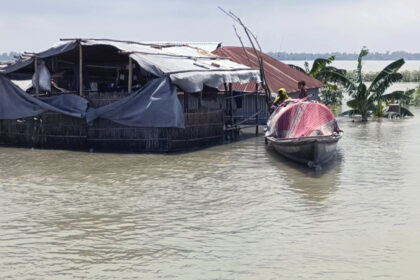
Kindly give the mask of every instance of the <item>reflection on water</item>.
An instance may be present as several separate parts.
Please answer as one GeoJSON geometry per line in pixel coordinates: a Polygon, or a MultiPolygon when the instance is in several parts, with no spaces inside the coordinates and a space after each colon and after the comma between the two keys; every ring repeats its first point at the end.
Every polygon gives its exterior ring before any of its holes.
{"type": "Polygon", "coordinates": [[[23,279],[89,278],[104,279],[126,278],[133,279],[177,278],[182,279],[331,279],[415,279],[420,271],[417,264],[420,253],[419,158],[420,118],[354,124],[344,118],[339,120],[345,136],[340,140],[336,158],[319,173],[305,167],[286,160],[264,145],[263,137],[249,138],[239,142],[189,153],[168,155],[157,154],[110,154],[28,149],[0,148],[0,278],[23,279]]]}
{"type": "Polygon", "coordinates": [[[322,170],[316,171],[305,166],[286,159],[278,154],[272,147],[267,147],[267,154],[271,161],[272,165],[283,171],[288,179],[291,189],[297,193],[302,194],[302,197],[307,200],[308,203],[314,203],[321,202],[329,197],[328,196],[337,190],[338,178],[341,172],[340,170],[342,159],[342,154],[340,150],[338,151],[336,156],[329,162],[323,166],[322,170]]]}

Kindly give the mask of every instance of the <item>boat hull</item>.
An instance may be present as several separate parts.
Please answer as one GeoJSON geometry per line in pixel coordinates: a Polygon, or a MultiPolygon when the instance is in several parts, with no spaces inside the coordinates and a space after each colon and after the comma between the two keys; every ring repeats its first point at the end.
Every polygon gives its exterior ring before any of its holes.
{"type": "Polygon", "coordinates": [[[272,145],[277,152],[283,156],[294,161],[308,165],[310,167],[317,167],[327,162],[332,159],[336,152],[336,148],[338,141],[342,138],[341,134],[336,135],[324,136],[293,138],[282,139],[273,137],[266,137],[268,143],[272,145]]]}

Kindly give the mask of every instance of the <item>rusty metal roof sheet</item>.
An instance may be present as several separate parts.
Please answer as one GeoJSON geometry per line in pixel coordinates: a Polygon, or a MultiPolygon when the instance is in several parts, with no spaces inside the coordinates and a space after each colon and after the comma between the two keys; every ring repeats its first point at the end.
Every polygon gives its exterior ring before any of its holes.
{"type": "MultiPolygon", "coordinates": [[[[307,89],[324,87],[325,85],[320,81],[300,71],[296,70],[266,54],[262,54],[266,79],[271,92],[276,92],[280,88],[284,88],[289,92],[297,92],[298,88],[297,85],[298,81],[305,80],[307,89]]],[[[252,48],[233,47],[221,47],[212,52],[214,54],[223,57],[229,57],[232,61],[255,68],[259,67],[258,61],[254,51],[252,48]]],[[[255,83],[250,83],[246,84],[233,84],[233,90],[245,91],[250,92],[255,91],[256,86],[255,83]]]]}

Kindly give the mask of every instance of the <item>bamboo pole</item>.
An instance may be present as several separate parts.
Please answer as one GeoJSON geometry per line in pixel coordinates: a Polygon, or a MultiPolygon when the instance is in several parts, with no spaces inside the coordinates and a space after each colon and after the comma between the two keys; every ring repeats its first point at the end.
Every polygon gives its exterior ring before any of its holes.
{"type": "Polygon", "coordinates": [[[82,96],[83,96],[83,52],[81,43],[79,41],[79,95],[82,96]]]}
{"type": "Polygon", "coordinates": [[[251,31],[248,27],[245,26],[245,25],[240,18],[233,13],[231,11],[227,12],[219,6],[218,8],[224,13],[230,17],[236,22],[240,24],[243,28],[246,35],[247,36],[256,57],[258,61],[261,79],[262,88],[264,89],[266,100],[266,102],[269,108],[270,102],[270,90],[265,77],[264,65],[264,61],[262,55],[262,50],[257,38],[251,31]],[[254,42],[254,40],[257,45],[259,49],[259,54],[257,51],[254,42]]]}
{"type": "Polygon", "coordinates": [[[132,59],[133,58],[129,57],[128,72],[129,70],[128,75],[128,93],[131,93],[132,91],[133,72],[133,66],[132,59]]]}
{"type": "Polygon", "coordinates": [[[255,133],[257,137],[259,133],[259,120],[258,103],[258,83],[256,83],[255,96],[255,106],[256,118],[256,122],[255,133]]]}
{"type": "Polygon", "coordinates": [[[36,96],[39,97],[39,77],[38,62],[38,58],[36,55],[34,59],[35,76],[35,84],[36,96]]]}

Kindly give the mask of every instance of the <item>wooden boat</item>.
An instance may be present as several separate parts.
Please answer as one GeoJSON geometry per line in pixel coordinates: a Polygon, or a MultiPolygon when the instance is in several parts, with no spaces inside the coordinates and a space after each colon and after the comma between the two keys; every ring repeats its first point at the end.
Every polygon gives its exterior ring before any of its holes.
{"type": "Polygon", "coordinates": [[[267,137],[268,142],[281,155],[291,160],[305,164],[312,168],[316,168],[327,162],[333,158],[336,152],[336,148],[338,141],[342,138],[342,133],[326,136],[319,136],[295,138],[289,138],[283,139],[272,137],[267,137]]]}
{"type": "Polygon", "coordinates": [[[337,123],[333,114],[325,105],[315,102],[294,100],[289,102],[276,110],[271,116],[267,126],[266,139],[266,143],[272,146],[278,153],[287,158],[294,161],[305,164],[312,168],[319,168],[334,157],[337,145],[342,136],[342,132],[338,127],[337,123]]]}

